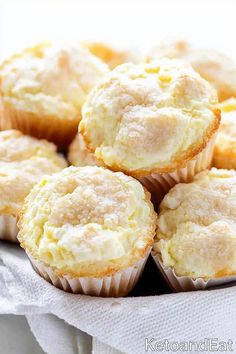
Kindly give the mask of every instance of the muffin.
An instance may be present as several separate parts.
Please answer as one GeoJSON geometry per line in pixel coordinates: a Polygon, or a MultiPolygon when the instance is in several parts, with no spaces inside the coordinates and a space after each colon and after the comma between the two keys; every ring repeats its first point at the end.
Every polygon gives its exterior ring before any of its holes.
{"type": "Polygon", "coordinates": [[[222,114],[222,118],[221,123],[217,137],[215,146],[214,150],[213,161],[213,166],[218,168],[229,169],[236,169],[236,98],[232,98],[225,101],[220,106],[222,114]]]}
{"type": "Polygon", "coordinates": [[[133,48],[119,48],[119,47],[102,42],[98,42],[88,41],[82,43],[92,54],[96,56],[102,60],[108,65],[110,69],[114,69],[117,66],[124,63],[131,62],[136,64],[141,62],[144,61],[144,57],[142,55],[137,49],[133,48]]]}
{"type": "Polygon", "coordinates": [[[78,124],[81,118],[81,108],[89,92],[93,87],[108,71],[107,65],[99,59],[91,54],[88,50],[81,46],[62,48],[44,43],[28,49],[24,50],[20,53],[11,57],[2,64],[0,68],[0,94],[3,112],[0,125],[3,129],[7,129],[11,128],[18,129],[24,133],[40,138],[44,138],[55,143],[61,148],[65,148],[72,140],[77,132],[78,124]]]}
{"type": "Polygon", "coordinates": [[[213,167],[211,170],[202,172],[195,177],[193,182],[188,184],[179,184],[169,191],[163,200],[160,206],[160,212],[157,223],[158,227],[157,236],[153,249],[153,256],[158,266],[173,288],[178,291],[185,290],[203,289],[210,286],[224,284],[236,280],[236,205],[235,201],[236,191],[236,171],[232,170],[219,170],[213,167]]]}
{"type": "Polygon", "coordinates": [[[66,167],[66,162],[64,158],[57,154],[55,145],[51,143],[24,135],[20,132],[15,130],[0,131],[0,239],[3,239],[16,242],[18,229],[16,224],[16,220],[22,207],[25,198],[33,187],[43,176],[55,173],[66,167]]]}
{"type": "Polygon", "coordinates": [[[91,166],[95,165],[100,166],[101,162],[96,159],[93,153],[90,152],[87,148],[82,135],[78,133],[75,138],[70,145],[68,151],[68,161],[69,161],[71,165],[78,166],[84,166],[91,165],[91,166]]]}
{"type": "Polygon", "coordinates": [[[98,166],[76,167],[72,166],[56,174],[46,177],[32,189],[26,200],[19,223],[20,231],[18,236],[22,247],[26,250],[35,270],[44,278],[57,287],[69,292],[100,296],[123,296],[132,290],[140,275],[144,266],[152,245],[156,227],[156,216],[151,203],[149,194],[138,181],[121,173],[116,173],[98,166]]]}
{"type": "Polygon", "coordinates": [[[182,181],[190,181],[196,173],[209,167],[211,163],[214,138],[215,133],[220,123],[220,112],[217,108],[217,98],[215,90],[188,65],[180,61],[165,59],[147,64],[125,64],[121,65],[108,74],[90,93],[83,107],[79,129],[85,140],[87,146],[104,165],[114,170],[119,170],[137,178],[152,192],[153,202],[158,203],[166,192],[175,184],[182,181]]]}
{"type": "Polygon", "coordinates": [[[183,59],[190,63],[195,70],[204,78],[210,82],[216,89],[218,93],[219,100],[222,101],[236,95],[236,65],[231,59],[224,54],[212,49],[199,48],[185,41],[169,41],[161,43],[159,45],[152,49],[148,56],[147,60],[150,61],[163,57],[183,59]]]}

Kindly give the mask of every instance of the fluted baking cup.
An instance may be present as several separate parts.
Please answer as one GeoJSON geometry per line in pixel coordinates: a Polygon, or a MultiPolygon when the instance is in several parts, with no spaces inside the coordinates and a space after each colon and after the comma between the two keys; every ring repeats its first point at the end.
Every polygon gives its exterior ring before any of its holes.
{"type": "Polygon", "coordinates": [[[162,274],[169,286],[176,292],[184,292],[189,291],[209,289],[212,287],[216,287],[228,284],[236,281],[236,275],[214,278],[205,279],[201,278],[197,278],[195,279],[189,276],[178,276],[172,268],[168,268],[164,267],[159,253],[154,253],[152,250],[152,256],[158,268],[162,274]]]}
{"type": "Polygon", "coordinates": [[[22,111],[17,110],[5,101],[2,105],[2,113],[0,117],[0,125],[2,130],[11,129],[16,129],[27,135],[30,135],[40,139],[46,139],[49,141],[53,142],[62,150],[66,149],[66,148],[71,142],[74,138],[77,132],[78,128],[79,119],[61,119],[55,116],[41,116],[32,112],[22,111]]]}
{"type": "Polygon", "coordinates": [[[13,242],[17,242],[18,243],[17,235],[18,233],[17,221],[15,217],[10,215],[0,215],[0,239],[13,242]]]}
{"type": "Polygon", "coordinates": [[[147,260],[150,253],[150,248],[145,257],[141,259],[133,266],[115,273],[112,275],[101,278],[91,277],[82,277],[74,278],[66,275],[62,276],[58,276],[51,267],[47,266],[41,261],[35,259],[26,251],[27,254],[35,271],[43,278],[47,281],[54,285],[54,286],[67,292],[70,292],[76,294],[82,294],[94,296],[107,297],[117,297],[126,296],[133,289],[141,275],[144,268],[147,260]]]}
{"type": "Polygon", "coordinates": [[[169,190],[173,187],[178,183],[186,183],[191,182],[196,174],[211,167],[212,160],[213,156],[213,152],[215,141],[216,135],[210,141],[204,150],[191,160],[187,162],[186,166],[182,168],[176,170],[170,173],[155,173],[142,177],[138,178],[140,182],[144,185],[151,194],[152,198],[152,201],[157,208],[160,203],[169,190]]]}

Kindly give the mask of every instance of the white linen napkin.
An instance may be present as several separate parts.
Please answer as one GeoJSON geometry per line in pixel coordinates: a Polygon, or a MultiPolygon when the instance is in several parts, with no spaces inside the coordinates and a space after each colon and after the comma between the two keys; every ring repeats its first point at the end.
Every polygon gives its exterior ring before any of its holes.
{"type": "Polygon", "coordinates": [[[51,314],[34,314],[32,315],[27,315],[26,317],[31,330],[35,337],[37,341],[44,351],[49,354],[86,354],[91,353],[92,343],[91,338],[87,335],[81,331],[69,325],[64,321],[51,314]]]}
{"type": "Polygon", "coordinates": [[[77,351],[82,354],[83,346],[83,333],[76,330],[85,332],[94,337],[93,346],[93,353],[97,354],[116,353],[120,351],[124,353],[137,354],[145,353],[145,338],[149,339],[153,338],[159,341],[198,341],[207,338],[217,338],[223,341],[230,339],[234,342],[234,350],[236,346],[236,288],[232,287],[212,291],[203,291],[156,296],[117,299],[111,298],[105,299],[78,295],[68,294],[50,285],[34,272],[24,252],[17,246],[1,242],[0,247],[0,313],[22,314],[26,316],[33,332],[44,351],[50,354],[59,353],[73,354],[77,351]]]}

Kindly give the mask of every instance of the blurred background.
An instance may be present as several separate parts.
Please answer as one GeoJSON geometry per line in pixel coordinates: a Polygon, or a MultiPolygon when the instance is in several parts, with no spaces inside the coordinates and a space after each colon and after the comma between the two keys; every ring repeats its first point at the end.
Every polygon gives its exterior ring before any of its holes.
{"type": "Polygon", "coordinates": [[[236,0],[84,0],[27,0],[0,0],[0,52],[1,58],[23,47],[47,39],[67,41],[78,41],[82,39],[100,39],[116,43],[137,45],[144,50],[161,39],[168,37],[185,38],[200,44],[216,48],[236,58],[235,24],[236,0]]]}

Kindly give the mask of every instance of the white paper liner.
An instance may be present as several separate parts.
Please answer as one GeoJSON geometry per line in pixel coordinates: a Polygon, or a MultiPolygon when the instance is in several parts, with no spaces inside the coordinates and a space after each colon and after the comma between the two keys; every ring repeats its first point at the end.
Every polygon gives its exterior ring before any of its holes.
{"type": "Polygon", "coordinates": [[[208,289],[212,287],[216,287],[236,281],[236,275],[229,276],[216,278],[211,278],[207,280],[202,278],[198,278],[194,279],[188,276],[178,276],[172,268],[165,268],[163,265],[159,254],[152,251],[151,254],[155,262],[166,281],[171,288],[176,292],[191,291],[208,289]]]}
{"type": "Polygon", "coordinates": [[[69,145],[76,135],[78,129],[78,125],[80,118],[73,120],[68,120],[60,119],[56,116],[51,115],[41,116],[32,112],[23,111],[15,109],[11,104],[2,103],[2,105],[0,100],[0,128],[3,130],[12,129],[16,129],[20,131],[24,134],[30,135],[35,137],[39,139],[45,139],[53,142],[60,148],[65,148],[69,145]]]}
{"type": "Polygon", "coordinates": [[[17,221],[15,217],[10,215],[0,215],[0,239],[13,242],[17,242],[18,243],[17,235],[18,233],[17,221]]]}
{"type": "Polygon", "coordinates": [[[41,261],[32,258],[30,254],[26,251],[29,258],[34,269],[39,275],[59,289],[76,294],[82,294],[94,296],[107,297],[117,297],[126,296],[130,292],[131,292],[139,279],[145,266],[147,260],[151,250],[151,247],[147,252],[145,257],[141,259],[133,266],[109,276],[101,278],[89,277],[84,277],[74,278],[65,275],[60,277],[56,275],[52,268],[48,267],[41,261]]]}
{"type": "Polygon", "coordinates": [[[187,164],[185,167],[178,169],[173,172],[169,173],[161,173],[163,174],[153,173],[153,174],[138,178],[141,183],[146,187],[151,194],[154,205],[158,206],[168,191],[178,183],[186,183],[191,182],[196,174],[211,167],[216,134],[210,141],[204,150],[200,153],[193,159],[187,162],[187,164]]]}

